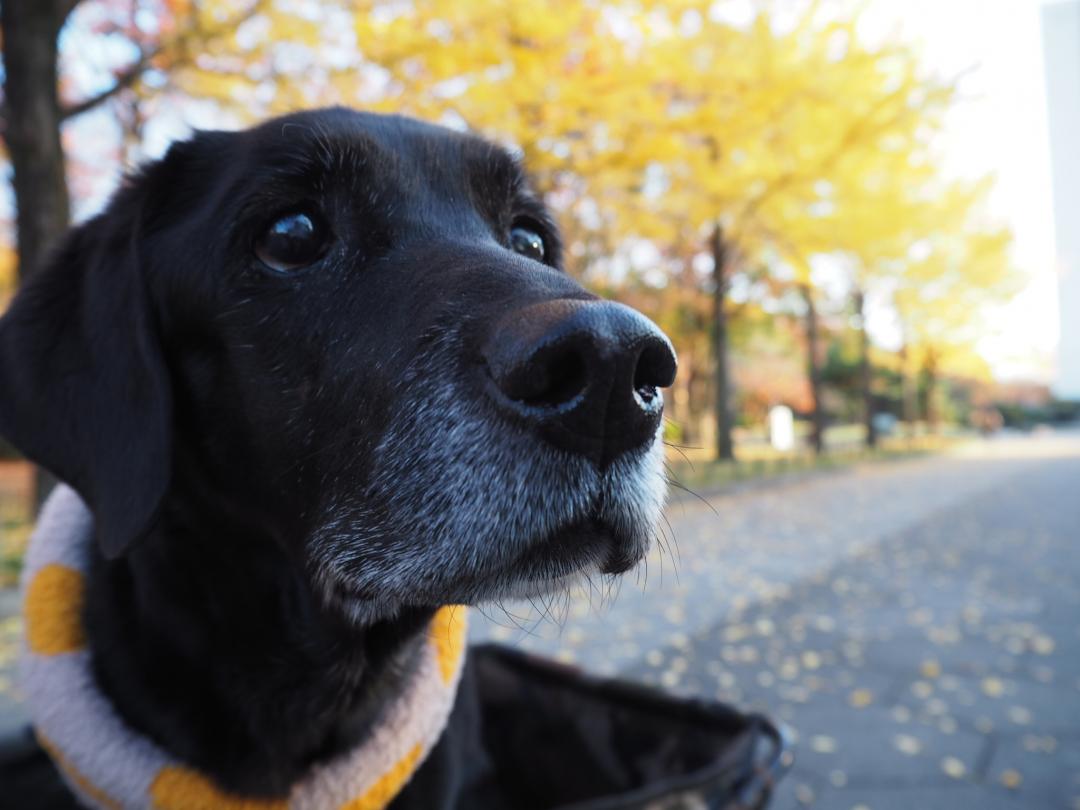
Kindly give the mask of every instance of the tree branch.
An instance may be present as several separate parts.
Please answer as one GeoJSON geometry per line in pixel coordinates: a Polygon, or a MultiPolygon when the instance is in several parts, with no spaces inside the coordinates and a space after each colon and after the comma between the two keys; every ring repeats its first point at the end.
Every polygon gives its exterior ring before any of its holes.
{"type": "Polygon", "coordinates": [[[772,180],[758,195],[747,202],[736,218],[736,223],[741,223],[757,212],[772,195],[794,183],[801,182],[816,175],[826,172],[839,160],[868,128],[880,111],[893,102],[900,102],[898,110],[888,119],[869,130],[871,134],[899,121],[903,115],[912,111],[904,103],[904,95],[910,90],[906,85],[901,87],[878,100],[872,107],[852,123],[830,153],[826,154],[815,167],[814,171],[805,173],[801,177],[798,171],[788,170],[772,180]]]}
{"type": "Polygon", "coordinates": [[[57,17],[57,29],[61,28],[66,21],[67,18],[82,0],[58,0],[56,5],[57,17]]]}
{"type": "Polygon", "coordinates": [[[62,120],[67,120],[87,112],[135,83],[147,68],[150,62],[160,51],[160,47],[143,53],[137,60],[114,77],[114,84],[110,87],[81,101],[64,106],[61,112],[62,120]]]}

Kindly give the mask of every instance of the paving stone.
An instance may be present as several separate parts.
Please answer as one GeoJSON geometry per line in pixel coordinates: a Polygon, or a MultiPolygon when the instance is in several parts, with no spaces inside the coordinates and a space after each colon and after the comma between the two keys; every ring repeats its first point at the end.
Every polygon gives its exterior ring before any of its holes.
{"type": "MultiPolygon", "coordinates": [[[[778,806],[770,810],[796,810],[809,806],[817,810],[1034,810],[1041,806],[1025,804],[1018,798],[1003,794],[990,787],[972,784],[957,784],[952,786],[933,787],[838,789],[826,790],[812,805],[778,806]]],[[[1046,805],[1045,810],[1053,810],[1046,805]]]]}
{"type": "Polygon", "coordinates": [[[1069,808],[1080,805],[1080,737],[1062,738],[1038,729],[1022,735],[1012,735],[998,740],[986,776],[986,781],[991,784],[1005,786],[1029,806],[1039,806],[1069,808]]]}
{"type": "Polygon", "coordinates": [[[981,720],[989,720],[996,732],[1015,733],[1038,728],[1050,733],[1065,734],[1080,732],[1080,692],[1061,687],[1047,685],[1010,677],[992,675],[979,679],[956,677],[947,680],[955,686],[946,692],[938,682],[933,691],[918,694],[914,692],[916,681],[899,702],[920,716],[937,713],[945,713],[960,719],[970,726],[981,720]]]}

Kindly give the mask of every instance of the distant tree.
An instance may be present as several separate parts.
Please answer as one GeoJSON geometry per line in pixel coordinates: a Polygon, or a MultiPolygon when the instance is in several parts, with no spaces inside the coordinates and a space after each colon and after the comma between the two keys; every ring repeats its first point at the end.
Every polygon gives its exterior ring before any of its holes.
{"type": "MultiPolygon", "coordinates": [[[[777,271],[770,287],[781,291],[786,284],[798,290],[806,328],[806,366],[811,396],[814,449],[822,449],[825,422],[821,381],[819,334],[819,295],[810,272],[816,256],[844,250],[854,255],[856,268],[875,260],[883,242],[892,245],[905,223],[892,220],[897,208],[883,205],[895,192],[888,186],[906,173],[905,164],[927,163],[922,140],[954,96],[951,86],[923,75],[914,52],[891,45],[868,47],[857,36],[858,17],[838,22],[822,14],[819,4],[804,3],[782,23],[764,6],[747,29],[734,27],[717,18],[710,3],[686,2],[672,11],[671,33],[659,43],[655,63],[663,66],[670,91],[669,122],[683,134],[683,148],[665,164],[679,193],[665,202],[709,235],[714,271],[713,282],[717,384],[717,456],[731,457],[727,345],[728,293],[747,266],[763,262],[777,271]],[[864,232],[852,224],[872,217],[874,226],[864,232]]],[[[875,278],[860,279],[871,287],[875,278]]]]}
{"type": "Polygon", "coordinates": [[[994,224],[985,214],[985,203],[992,181],[986,179],[976,182],[958,182],[924,195],[921,215],[924,220],[920,239],[914,242],[898,267],[893,284],[893,304],[902,326],[909,363],[907,374],[918,368],[921,383],[924,417],[933,425],[939,421],[937,384],[944,374],[979,377],[987,374],[985,361],[974,350],[980,338],[994,330],[991,322],[997,311],[1019,288],[1021,281],[1011,258],[1012,234],[1008,229],[994,224]]]}
{"type": "Polygon", "coordinates": [[[70,202],[65,174],[65,159],[61,139],[61,122],[73,111],[61,104],[57,63],[57,39],[64,22],[78,0],[5,0],[0,7],[0,21],[4,50],[3,140],[12,169],[12,184],[16,210],[16,241],[19,259],[19,272],[26,273],[38,265],[45,252],[67,228],[70,215],[70,202]]]}

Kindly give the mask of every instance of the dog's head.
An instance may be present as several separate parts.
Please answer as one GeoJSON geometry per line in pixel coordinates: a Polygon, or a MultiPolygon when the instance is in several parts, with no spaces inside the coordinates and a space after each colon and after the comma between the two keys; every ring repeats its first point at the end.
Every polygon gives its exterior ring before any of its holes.
{"type": "Polygon", "coordinates": [[[561,270],[559,234],[513,158],[485,140],[414,121],[338,109],[293,115],[241,133],[201,132],[131,179],[103,214],[74,230],[51,263],[25,286],[0,324],[0,432],[80,491],[95,513],[101,547],[107,556],[127,554],[172,497],[258,529],[296,558],[323,602],[357,621],[391,615],[401,607],[477,601],[547,590],[584,571],[622,572],[644,556],[663,503],[660,388],[672,383],[676,362],[669,342],[649,320],[625,306],[596,299],[561,270]]]}

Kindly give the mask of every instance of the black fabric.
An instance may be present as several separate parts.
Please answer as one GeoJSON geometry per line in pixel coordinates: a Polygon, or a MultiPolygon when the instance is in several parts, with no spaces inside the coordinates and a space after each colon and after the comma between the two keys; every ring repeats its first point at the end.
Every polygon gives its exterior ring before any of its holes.
{"type": "MultiPolygon", "coordinates": [[[[687,806],[720,809],[766,806],[769,783],[757,755],[768,736],[766,722],[716,703],[668,697],[660,691],[628,683],[592,677],[569,667],[504,648],[483,645],[469,650],[458,696],[446,730],[418,772],[391,805],[391,810],[658,810],[687,806]]],[[[27,735],[0,747],[0,809],[33,808],[60,810],[76,807],[46,756],[27,735]]],[[[780,754],[775,739],[771,759],[780,754]]]]}
{"type": "Polygon", "coordinates": [[[486,810],[601,810],[674,807],[694,797],[712,809],[740,806],[746,785],[755,777],[755,755],[763,733],[760,721],[719,704],[670,697],[657,690],[619,681],[592,677],[573,668],[500,647],[484,646],[471,649],[448,731],[428,761],[437,769],[453,773],[453,796],[432,789],[427,764],[393,805],[393,810],[418,810],[429,807],[486,810]]]}
{"type": "Polygon", "coordinates": [[[0,740],[0,810],[76,810],[80,807],[62,781],[51,759],[37,743],[29,728],[24,728],[9,737],[0,740]]]}

